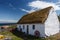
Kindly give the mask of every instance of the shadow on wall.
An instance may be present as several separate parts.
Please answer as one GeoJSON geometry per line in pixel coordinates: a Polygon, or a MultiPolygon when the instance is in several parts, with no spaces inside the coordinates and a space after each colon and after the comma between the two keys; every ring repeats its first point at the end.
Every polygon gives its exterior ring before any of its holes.
{"type": "Polygon", "coordinates": [[[60,22],[59,24],[59,33],[60,31],[60,22]]]}

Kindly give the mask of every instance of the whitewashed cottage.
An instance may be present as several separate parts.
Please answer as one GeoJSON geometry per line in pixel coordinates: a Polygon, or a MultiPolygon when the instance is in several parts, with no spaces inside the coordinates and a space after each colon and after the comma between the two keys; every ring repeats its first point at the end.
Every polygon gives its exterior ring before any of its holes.
{"type": "Polygon", "coordinates": [[[59,22],[56,12],[55,12],[53,7],[51,6],[46,8],[45,8],[41,10],[36,11],[25,15],[19,20],[17,26],[18,30],[23,32],[27,34],[33,35],[41,37],[45,37],[56,34],[57,33],[59,33],[59,22]]]}

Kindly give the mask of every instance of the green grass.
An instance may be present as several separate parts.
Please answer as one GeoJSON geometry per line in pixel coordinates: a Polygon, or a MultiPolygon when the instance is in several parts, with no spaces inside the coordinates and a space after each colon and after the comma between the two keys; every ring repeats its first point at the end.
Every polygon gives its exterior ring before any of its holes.
{"type": "Polygon", "coordinates": [[[12,28],[16,28],[16,25],[11,25],[10,24],[9,29],[12,28]]]}
{"type": "Polygon", "coordinates": [[[12,37],[12,40],[23,40],[23,39],[16,36],[10,32],[8,31],[2,31],[4,32],[0,32],[0,34],[5,35],[12,37]]]}

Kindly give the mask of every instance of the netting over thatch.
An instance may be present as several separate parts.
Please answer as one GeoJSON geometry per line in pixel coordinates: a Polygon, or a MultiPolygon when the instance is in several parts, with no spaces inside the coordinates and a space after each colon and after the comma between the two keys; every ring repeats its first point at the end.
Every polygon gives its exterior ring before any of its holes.
{"type": "Polygon", "coordinates": [[[29,14],[23,16],[18,22],[18,24],[24,24],[37,23],[44,23],[48,16],[49,12],[52,7],[52,6],[45,8],[41,10],[36,11],[29,14]]]}

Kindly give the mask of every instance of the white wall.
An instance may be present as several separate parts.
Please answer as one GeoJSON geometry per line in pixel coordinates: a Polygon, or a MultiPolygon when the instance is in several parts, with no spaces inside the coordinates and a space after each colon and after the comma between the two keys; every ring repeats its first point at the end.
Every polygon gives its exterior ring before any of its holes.
{"type": "Polygon", "coordinates": [[[56,13],[53,9],[53,7],[50,11],[50,12],[46,21],[45,22],[45,34],[49,36],[52,35],[53,35],[59,32],[59,23],[58,18],[56,13]]]}
{"type": "Polygon", "coordinates": [[[20,25],[23,30],[22,31],[26,33],[27,33],[26,29],[27,31],[26,27],[27,29],[27,25],[29,25],[29,33],[30,35],[34,35],[34,33],[37,29],[40,33],[40,36],[43,37],[45,36],[45,29],[44,24],[43,24],[21,24],[17,25],[17,27],[19,30],[18,26],[20,25]],[[35,29],[33,31],[33,25],[35,25],[35,29]],[[22,25],[25,25],[25,29],[24,30],[22,25]]]}
{"type": "Polygon", "coordinates": [[[35,35],[34,34],[37,29],[40,33],[41,38],[43,35],[44,37],[45,32],[44,29],[45,31],[44,26],[43,24],[30,24],[29,29],[29,34],[35,35]],[[35,29],[33,30],[32,26],[35,25],[35,29]]]}

